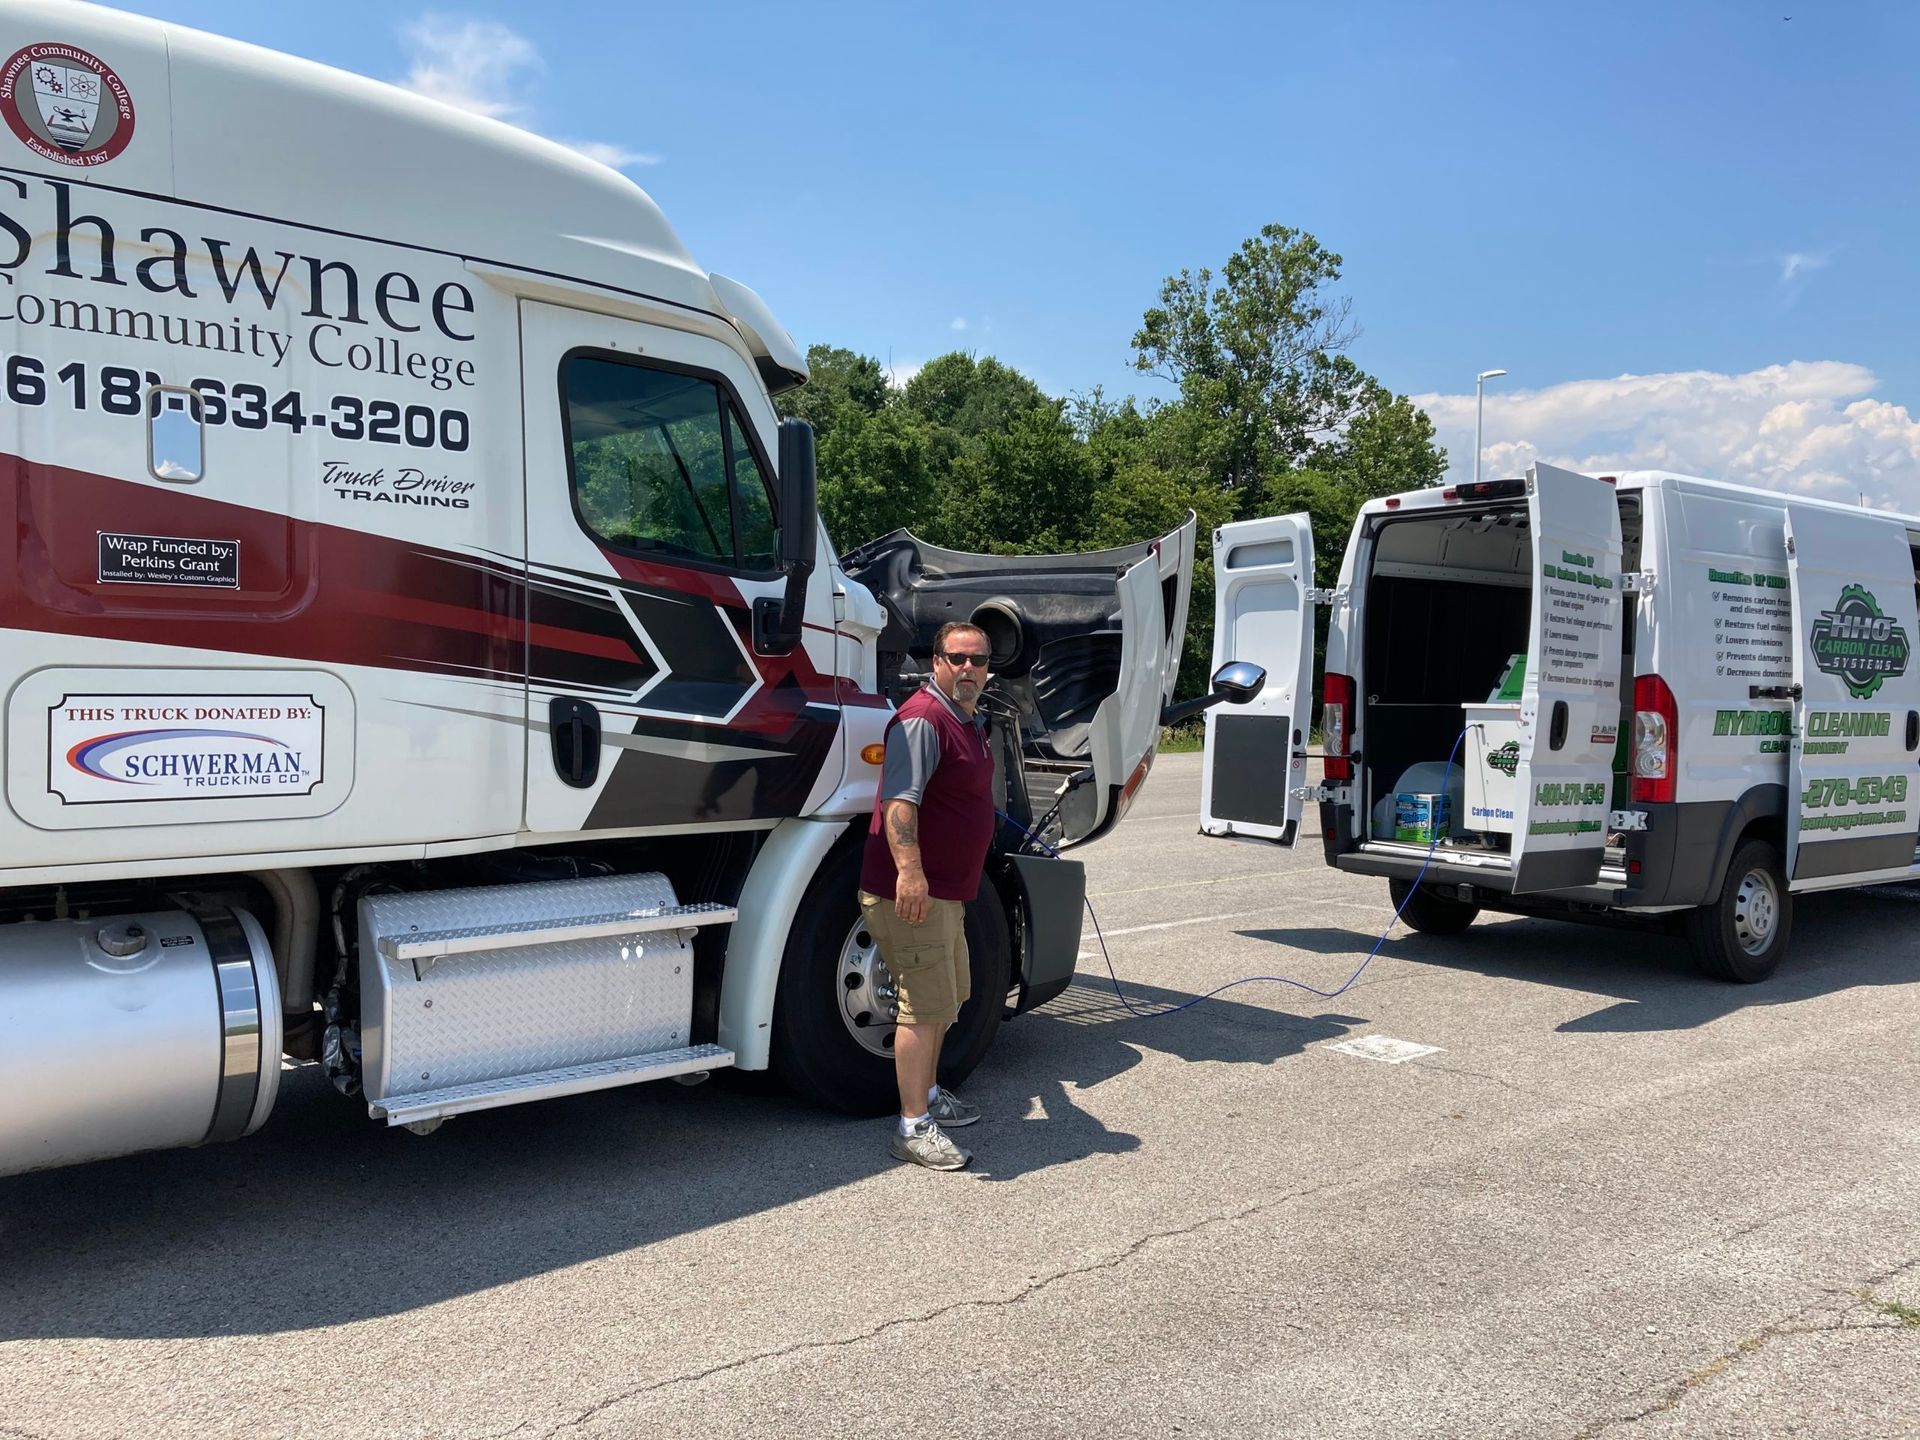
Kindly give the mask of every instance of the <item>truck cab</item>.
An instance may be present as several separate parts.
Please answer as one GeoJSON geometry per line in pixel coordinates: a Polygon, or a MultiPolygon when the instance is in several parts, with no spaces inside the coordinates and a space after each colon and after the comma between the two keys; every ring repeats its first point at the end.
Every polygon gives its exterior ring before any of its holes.
{"type": "Polygon", "coordinates": [[[13,516],[0,583],[6,767],[0,843],[0,1172],[246,1134],[271,1110],[283,1055],[321,1065],[378,1120],[425,1129],[472,1110],[726,1066],[769,1069],[826,1102],[868,1109],[891,1095],[891,982],[859,925],[852,885],[891,707],[924,672],[933,628],[960,614],[995,639],[994,723],[1004,811],[1042,841],[1008,830],[968,920],[978,998],[959,1024],[948,1080],[977,1064],[1000,1022],[1064,988],[1078,951],[1079,864],[1047,855],[1104,834],[1146,778],[1177,668],[1192,561],[1193,524],[1099,555],[1006,558],[940,550],[899,534],[840,553],[819,520],[810,432],[778,414],[776,395],[806,380],[804,354],[752,289],[699,266],[653,201],[624,176],[539,137],[358,77],[136,16],[30,0],[0,12],[0,170],[1,502],[13,516]]]}

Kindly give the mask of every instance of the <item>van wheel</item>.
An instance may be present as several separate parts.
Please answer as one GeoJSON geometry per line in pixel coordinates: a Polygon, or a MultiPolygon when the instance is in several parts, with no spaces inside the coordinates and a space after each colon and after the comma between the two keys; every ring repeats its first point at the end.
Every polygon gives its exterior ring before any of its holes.
{"type": "Polygon", "coordinates": [[[1686,936],[1698,969],[1716,979],[1753,984],[1771,976],[1787,950],[1794,908],[1778,849],[1766,840],[1749,840],[1737,848],[1717,902],[1698,907],[1686,917],[1686,936]]]}
{"type": "MultiPolygon", "coordinates": [[[[799,906],[782,959],[777,988],[770,1049],[770,1068],[789,1089],[819,1104],[855,1114],[880,1115],[897,1109],[898,1097],[892,1054],[897,1003],[890,976],[863,921],[857,898],[861,853],[856,845],[830,856],[799,906]]],[[[971,970],[971,994],[943,1042],[940,1081],[956,1087],[977,1065],[990,1046],[1003,1015],[1011,966],[1011,942],[1004,908],[991,881],[985,881],[978,898],[967,906],[965,923],[971,970]]]]}
{"type": "Polygon", "coordinates": [[[1418,932],[1439,935],[1453,935],[1465,931],[1479,915],[1479,906],[1440,896],[1423,888],[1416,890],[1411,882],[1398,879],[1388,879],[1390,899],[1399,911],[1399,918],[1418,932]]]}

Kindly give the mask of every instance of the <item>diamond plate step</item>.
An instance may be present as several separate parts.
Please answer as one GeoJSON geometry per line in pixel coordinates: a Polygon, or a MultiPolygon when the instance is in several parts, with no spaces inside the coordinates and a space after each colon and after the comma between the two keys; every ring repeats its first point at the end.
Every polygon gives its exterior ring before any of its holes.
{"type": "Polygon", "coordinates": [[[525,921],[479,927],[412,932],[382,936],[378,942],[380,953],[392,962],[412,962],[418,974],[440,958],[555,943],[679,929],[734,922],[739,914],[736,907],[711,903],[697,903],[640,911],[525,921]]]}
{"type": "Polygon", "coordinates": [[[399,1096],[385,1105],[370,1105],[373,1118],[385,1118],[391,1127],[466,1113],[731,1066],[735,1060],[734,1052],[718,1045],[707,1044],[569,1067],[503,1080],[463,1085],[399,1096]]]}

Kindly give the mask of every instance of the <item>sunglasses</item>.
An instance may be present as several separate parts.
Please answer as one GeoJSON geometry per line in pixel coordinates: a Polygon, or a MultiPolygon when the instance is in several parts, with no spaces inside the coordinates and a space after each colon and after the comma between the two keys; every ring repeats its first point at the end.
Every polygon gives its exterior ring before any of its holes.
{"type": "Polygon", "coordinates": [[[943,658],[956,667],[963,666],[970,666],[982,669],[987,668],[990,662],[990,656],[982,653],[941,651],[943,658]]]}

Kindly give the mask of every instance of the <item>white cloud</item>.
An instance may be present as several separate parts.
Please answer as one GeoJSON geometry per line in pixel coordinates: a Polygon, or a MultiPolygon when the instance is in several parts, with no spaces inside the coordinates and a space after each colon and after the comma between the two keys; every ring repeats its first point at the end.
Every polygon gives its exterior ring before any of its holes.
{"type": "Polygon", "coordinates": [[[924,367],[925,361],[894,362],[890,360],[886,368],[888,383],[893,389],[902,389],[924,367]]]}
{"type": "MultiPolygon", "coordinates": [[[[1501,391],[1489,385],[1485,405],[1483,479],[1519,475],[1535,459],[1594,474],[1645,468],[1677,471],[1856,503],[1863,491],[1871,503],[1920,512],[1920,424],[1905,407],[1876,397],[1879,379],[1866,367],[1835,361],[1795,362],[1734,375],[1697,371],[1572,381],[1536,390],[1501,391]]],[[[1438,441],[1447,447],[1452,480],[1467,479],[1473,472],[1475,396],[1468,394],[1414,396],[1435,422],[1438,441]]]]}
{"type": "Polygon", "coordinates": [[[963,317],[955,317],[950,323],[950,329],[957,332],[968,330],[968,321],[963,317]]]}
{"type": "Polygon", "coordinates": [[[632,166],[648,166],[660,164],[662,157],[655,153],[634,151],[616,143],[597,141],[577,141],[564,139],[559,141],[589,158],[616,169],[622,169],[632,166]]]}
{"type": "Polygon", "coordinates": [[[403,26],[402,39],[410,53],[410,68],[403,87],[478,115],[510,120],[527,109],[521,94],[527,72],[537,73],[543,66],[537,50],[527,38],[500,22],[457,19],[447,15],[427,14],[403,26]]]}
{"type": "Polygon", "coordinates": [[[1808,272],[1824,268],[1831,262],[1830,252],[1791,252],[1779,257],[1781,284],[1788,284],[1808,272]]]}
{"type": "MultiPolygon", "coordinates": [[[[403,25],[400,33],[411,63],[401,87],[474,114],[511,123],[540,134],[533,120],[529,93],[546,66],[536,46],[525,36],[498,21],[466,19],[432,12],[403,25]]],[[[551,138],[596,161],[617,169],[659,163],[661,157],[613,142],[551,138]]]]}

